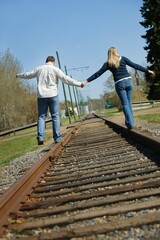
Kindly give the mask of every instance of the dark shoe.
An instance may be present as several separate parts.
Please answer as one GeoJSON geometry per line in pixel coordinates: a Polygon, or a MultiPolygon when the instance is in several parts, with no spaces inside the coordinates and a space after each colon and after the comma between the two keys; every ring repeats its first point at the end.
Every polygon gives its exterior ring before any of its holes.
{"type": "Polygon", "coordinates": [[[43,145],[45,143],[42,141],[38,141],[38,145],[43,145]]]}
{"type": "Polygon", "coordinates": [[[131,126],[127,126],[127,129],[130,130],[134,127],[131,126]]]}
{"type": "Polygon", "coordinates": [[[43,140],[39,140],[37,136],[36,138],[38,142],[38,145],[43,145],[44,144],[43,140]]]}

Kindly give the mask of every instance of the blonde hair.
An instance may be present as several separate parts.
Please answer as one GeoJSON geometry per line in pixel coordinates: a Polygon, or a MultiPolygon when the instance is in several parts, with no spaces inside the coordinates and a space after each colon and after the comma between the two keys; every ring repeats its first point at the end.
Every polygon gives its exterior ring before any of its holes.
{"type": "Polygon", "coordinates": [[[110,67],[118,68],[120,63],[120,57],[116,48],[114,47],[112,47],[108,49],[108,57],[107,62],[110,67]]]}

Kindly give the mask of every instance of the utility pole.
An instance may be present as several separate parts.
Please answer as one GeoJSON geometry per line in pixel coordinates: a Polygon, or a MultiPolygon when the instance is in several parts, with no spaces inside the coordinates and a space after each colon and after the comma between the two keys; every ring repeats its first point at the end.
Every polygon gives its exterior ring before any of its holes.
{"type": "Polygon", "coordinates": [[[79,119],[80,119],[80,115],[79,106],[76,94],[75,89],[77,88],[73,86],[73,90],[75,101],[75,102],[77,109],[79,119]]]}
{"type": "MultiPolygon", "coordinates": [[[[73,104],[71,93],[70,86],[68,84],[68,87],[70,98],[72,110],[74,117],[75,122],[76,120],[75,113],[74,109],[73,104]]],[[[66,75],[68,75],[66,65],[65,67],[65,71],[66,75]]]]}
{"type": "MultiPolygon", "coordinates": [[[[80,103],[78,91],[76,86],[75,89],[73,86],[73,90],[76,103],[77,107],[78,115],[80,115],[80,111],[79,104],[80,103]],[[76,96],[77,94],[77,98],[76,100],[76,96]]],[[[69,69],[66,68],[67,73],[69,71],[83,71],[88,69],[90,67],[88,66],[83,66],[81,67],[77,67],[69,69]]]]}
{"type": "MultiPolygon", "coordinates": [[[[68,107],[66,93],[64,84],[62,81],[62,84],[64,95],[66,108],[68,112],[69,122],[71,125],[71,120],[69,108],[68,107]]],[[[59,67],[61,70],[61,66],[58,52],[56,51],[57,58],[59,67]]]]}

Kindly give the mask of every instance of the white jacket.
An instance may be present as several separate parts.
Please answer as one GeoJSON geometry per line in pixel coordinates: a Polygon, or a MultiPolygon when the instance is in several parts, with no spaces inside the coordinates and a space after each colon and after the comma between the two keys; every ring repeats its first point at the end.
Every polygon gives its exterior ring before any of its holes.
{"type": "Polygon", "coordinates": [[[38,67],[34,70],[30,72],[23,73],[17,74],[17,77],[25,79],[28,79],[37,78],[37,97],[40,98],[44,98],[53,97],[58,95],[58,79],[59,79],[66,84],[80,87],[82,83],[64,74],[63,71],[53,65],[53,63],[49,62],[44,65],[39,67],[38,67]]]}

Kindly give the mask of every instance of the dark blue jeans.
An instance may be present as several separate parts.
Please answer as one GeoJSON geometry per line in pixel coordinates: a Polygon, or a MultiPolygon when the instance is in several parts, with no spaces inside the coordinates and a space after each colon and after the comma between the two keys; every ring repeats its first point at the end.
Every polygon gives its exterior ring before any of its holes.
{"type": "Polygon", "coordinates": [[[133,127],[134,123],[133,113],[132,108],[132,94],[133,88],[132,81],[129,79],[125,79],[127,80],[123,80],[115,84],[115,88],[121,102],[122,107],[125,117],[125,125],[128,127],[133,127]]]}
{"type": "Polygon", "coordinates": [[[43,141],[45,137],[45,121],[47,114],[48,108],[49,108],[52,120],[52,123],[53,137],[55,141],[55,142],[59,142],[61,139],[60,128],[60,124],[59,107],[59,100],[58,96],[54,96],[56,97],[46,98],[38,98],[38,130],[37,128],[38,134],[37,132],[38,136],[37,137],[39,141],[43,141]]]}

